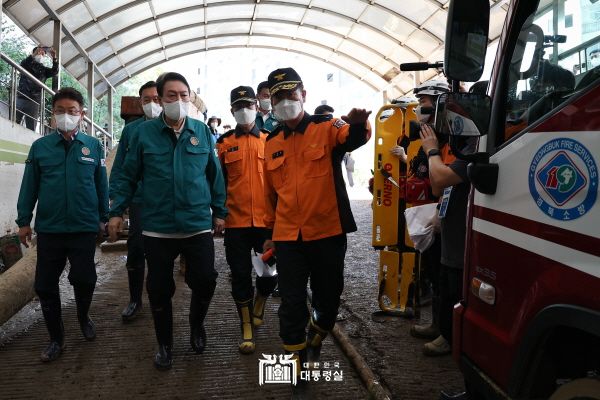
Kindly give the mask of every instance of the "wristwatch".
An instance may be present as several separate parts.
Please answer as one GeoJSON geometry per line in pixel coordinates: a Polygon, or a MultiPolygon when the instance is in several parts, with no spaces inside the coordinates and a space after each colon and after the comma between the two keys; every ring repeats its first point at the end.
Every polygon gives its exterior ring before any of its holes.
{"type": "Polygon", "coordinates": [[[433,156],[440,156],[441,154],[439,150],[440,149],[432,149],[427,153],[427,157],[429,158],[433,156]]]}

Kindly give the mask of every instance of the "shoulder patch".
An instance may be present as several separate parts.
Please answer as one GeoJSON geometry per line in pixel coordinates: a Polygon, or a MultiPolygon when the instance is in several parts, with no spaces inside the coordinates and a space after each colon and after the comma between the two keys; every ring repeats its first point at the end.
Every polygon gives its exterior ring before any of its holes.
{"type": "Polygon", "coordinates": [[[271,132],[269,134],[266,140],[268,141],[276,137],[283,129],[281,125],[279,126],[271,132]]]}
{"type": "Polygon", "coordinates": [[[337,119],[332,125],[336,128],[338,129],[347,124],[346,123],[346,122],[340,119],[337,119]]]}

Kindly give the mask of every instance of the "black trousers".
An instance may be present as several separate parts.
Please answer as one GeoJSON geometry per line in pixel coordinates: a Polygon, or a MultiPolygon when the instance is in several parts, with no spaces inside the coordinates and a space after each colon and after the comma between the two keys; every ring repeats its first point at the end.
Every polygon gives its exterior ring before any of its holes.
{"type": "Polygon", "coordinates": [[[128,272],[128,276],[130,293],[130,301],[135,302],[141,302],[143,288],[145,269],[145,262],[141,223],[141,204],[131,203],[129,210],[129,232],[127,242],[128,251],[126,264],[128,272]]]}
{"type": "MultiPolygon", "coordinates": [[[[35,130],[36,125],[37,121],[39,115],[40,107],[38,103],[26,97],[21,96],[17,96],[16,103],[16,123],[20,124],[23,118],[25,118],[25,123],[27,128],[31,130],[35,130]]],[[[38,97],[37,101],[41,100],[38,97]]]]}
{"type": "Polygon", "coordinates": [[[433,294],[433,296],[439,296],[440,292],[440,283],[441,265],[440,261],[441,255],[441,235],[437,233],[431,246],[421,254],[423,269],[421,273],[421,282],[430,283],[433,294]]]}
{"type": "Polygon", "coordinates": [[[143,236],[148,271],[146,286],[150,303],[152,309],[160,309],[171,305],[171,299],[175,292],[175,283],[173,278],[174,260],[180,253],[186,257],[186,266],[185,281],[188,286],[201,301],[210,301],[214,292],[218,274],[214,267],[214,245],[212,233],[208,232],[183,239],[172,239],[143,236]]]}
{"type": "Polygon", "coordinates": [[[280,335],[285,345],[294,345],[302,343],[306,340],[306,329],[309,319],[309,312],[306,301],[307,297],[306,288],[309,277],[312,297],[313,316],[316,316],[318,326],[325,330],[333,329],[337,315],[344,284],[344,261],[347,245],[346,234],[312,241],[279,241],[275,243],[277,260],[279,288],[281,296],[281,305],[278,312],[280,320],[280,335]]]}
{"type": "Polygon", "coordinates": [[[452,345],[452,318],[454,305],[460,301],[462,297],[463,281],[463,269],[459,268],[453,268],[442,264],[441,266],[440,283],[440,334],[452,345]]]}
{"type": "Polygon", "coordinates": [[[70,263],[68,278],[70,283],[74,288],[79,320],[83,322],[87,319],[87,315],[91,302],[97,278],[94,260],[97,233],[66,233],[62,234],[38,233],[37,238],[37,261],[34,288],[39,298],[46,324],[52,341],[61,343],[63,339],[60,295],[59,288],[59,280],[68,259],[70,263]]]}
{"type": "Polygon", "coordinates": [[[40,298],[45,295],[59,295],[59,280],[68,259],[71,265],[68,278],[72,286],[95,286],[97,278],[94,260],[97,233],[67,233],[61,234],[37,233],[37,261],[34,287],[40,298]]]}
{"type": "MultiPolygon", "coordinates": [[[[243,302],[253,298],[252,273],[253,268],[251,258],[252,251],[262,253],[263,244],[267,236],[266,229],[253,227],[247,228],[226,228],[224,242],[227,263],[230,267],[232,276],[232,295],[235,301],[243,302]]],[[[262,277],[256,276],[256,288],[259,294],[266,297],[272,293],[277,283],[277,277],[262,277]]]]}

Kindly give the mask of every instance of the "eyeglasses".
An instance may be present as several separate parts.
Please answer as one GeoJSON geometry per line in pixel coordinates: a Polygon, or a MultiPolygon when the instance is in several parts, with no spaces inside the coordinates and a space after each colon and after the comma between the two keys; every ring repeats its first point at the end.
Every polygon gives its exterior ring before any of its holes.
{"type": "Polygon", "coordinates": [[[61,115],[66,113],[73,116],[77,116],[81,114],[82,111],[74,108],[67,109],[67,110],[60,108],[56,109],[52,112],[56,115],[61,115]]]}

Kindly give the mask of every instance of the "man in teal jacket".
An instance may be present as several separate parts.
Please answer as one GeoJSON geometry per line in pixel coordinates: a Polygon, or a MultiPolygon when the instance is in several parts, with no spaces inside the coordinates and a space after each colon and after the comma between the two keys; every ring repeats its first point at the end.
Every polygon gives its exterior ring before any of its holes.
{"type": "Polygon", "coordinates": [[[30,225],[34,208],[37,202],[35,229],[37,233],[37,260],[35,280],[35,289],[40,301],[51,342],[41,355],[42,361],[52,361],[59,357],[64,347],[64,335],[59,288],[59,279],[68,258],[70,263],[69,282],[73,285],[77,308],[77,315],[84,338],[92,341],[95,337],[95,327],[88,315],[97,278],[94,260],[96,235],[104,231],[108,210],[108,193],[104,153],[102,146],[98,140],[78,130],[83,113],[84,100],[81,94],[73,88],[63,88],[56,93],[52,100],[53,113],[57,126],[57,130],[35,141],[32,145],[27,159],[17,206],[18,214],[19,238],[26,247],[32,233],[30,225]]]}
{"type": "Polygon", "coordinates": [[[222,232],[227,211],[225,204],[226,189],[219,162],[214,152],[214,147],[208,127],[200,121],[187,117],[190,88],[185,78],[178,73],[170,72],[161,76],[157,82],[157,89],[164,111],[159,118],[141,123],[134,134],[123,167],[123,173],[112,183],[114,196],[110,216],[109,228],[110,240],[115,240],[122,227],[122,215],[125,209],[129,205],[140,180],[144,182],[142,217],[142,222],[145,254],[148,267],[147,290],[154,321],[159,348],[154,360],[155,367],[162,370],[171,368],[173,338],[171,299],[176,288],[173,278],[174,259],[181,253],[187,258],[185,281],[192,290],[189,317],[192,349],[198,354],[204,351],[206,343],[206,334],[203,323],[216,286],[217,273],[214,267],[214,246],[211,229],[222,232]]]}
{"type": "MultiPolygon", "coordinates": [[[[142,185],[141,180],[129,207],[129,226],[127,244],[128,251],[126,264],[128,275],[130,302],[122,312],[122,321],[129,321],[135,318],[142,305],[142,297],[145,269],[145,264],[141,224],[142,185]]],[[[119,176],[122,172],[122,166],[128,149],[132,141],[131,137],[141,123],[158,117],[162,111],[156,88],[156,82],[150,80],[140,87],[139,94],[142,106],[145,115],[129,123],[124,128],[119,143],[111,172],[111,183],[117,181],[119,176]]],[[[109,198],[114,199],[114,185],[110,185],[109,198]]]]}

